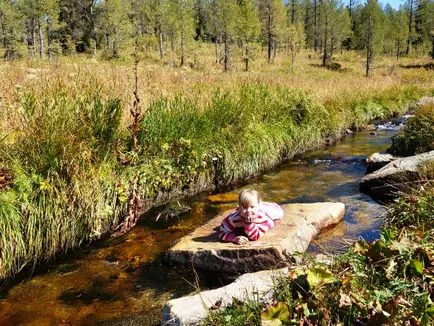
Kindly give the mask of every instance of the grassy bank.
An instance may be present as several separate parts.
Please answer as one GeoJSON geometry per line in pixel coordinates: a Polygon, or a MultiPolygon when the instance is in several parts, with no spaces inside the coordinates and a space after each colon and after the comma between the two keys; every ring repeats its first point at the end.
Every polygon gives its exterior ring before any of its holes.
{"type": "MultiPolygon", "coordinates": [[[[431,325],[434,321],[434,248],[433,244],[434,236],[434,164],[428,164],[419,169],[419,182],[410,185],[390,207],[380,239],[370,243],[359,241],[353,244],[344,254],[330,257],[330,264],[319,263],[308,257],[303,257],[299,264],[291,269],[288,275],[277,280],[272,290],[272,296],[266,300],[247,302],[235,302],[225,310],[211,313],[203,325],[243,325],[242,321],[247,320],[248,325],[260,325],[262,320],[266,320],[275,325],[351,325],[355,324],[380,325],[431,325]]],[[[421,117],[431,114],[434,108],[430,105],[419,109],[415,116],[398,136],[403,139],[407,135],[415,135],[416,130],[420,130],[421,117]]],[[[422,132],[416,137],[412,138],[412,149],[427,136],[422,132]]]]}
{"type": "MultiPolygon", "coordinates": [[[[140,123],[139,146],[134,150],[129,125],[127,89],[122,83],[131,74],[110,80],[112,72],[98,73],[83,77],[79,63],[60,67],[61,73],[49,67],[36,67],[35,77],[29,78],[27,71],[14,64],[1,68],[16,73],[6,75],[16,89],[5,93],[0,114],[2,125],[0,136],[0,278],[11,276],[25,267],[50,258],[114,230],[129,212],[133,192],[141,199],[143,211],[154,204],[175,196],[196,192],[216,185],[224,185],[260,172],[295,154],[320,145],[329,137],[337,137],[348,127],[359,127],[375,118],[385,118],[402,113],[408,103],[434,90],[425,79],[410,86],[403,76],[416,78],[416,74],[405,73],[393,82],[379,85],[376,79],[368,80],[369,86],[345,92],[319,95],[313,91],[320,83],[302,89],[293,87],[289,77],[281,74],[282,86],[269,82],[271,75],[260,72],[250,78],[235,74],[224,77],[212,75],[217,86],[202,88],[198,78],[188,94],[182,92],[187,83],[201,76],[201,72],[193,72],[175,88],[172,83],[158,94],[150,97],[150,90],[145,87],[143,106],[145,113],[140,123]]],[[[323,71],[324,80],[337,80],[339,72],[323,71]]],[[[113,68],[118,73],[128,69],[121,65],[113,68]]],[[[345,77],[339,88],[345,89],[347,81],[345,77]]],[[[174,70],[170,74],[183,74],[174,70]]],[[[108,68],[97,65],[96,69],[108,68]]]]}

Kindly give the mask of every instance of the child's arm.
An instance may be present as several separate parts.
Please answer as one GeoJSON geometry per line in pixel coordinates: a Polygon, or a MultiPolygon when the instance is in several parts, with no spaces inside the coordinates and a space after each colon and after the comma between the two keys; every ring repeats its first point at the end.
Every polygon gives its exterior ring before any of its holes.
{"type": "Polygon", "coordinates": [[[233,242],[237,236],[235,232],[235,227],[233,223],[233,220],[236,216],[237,212],[235,212],[225,217],[220,227],[219,238],[224,241],[231,242],[233,242]]]}
{"type": "Polygon", "coordinates": [[[266,202],[262,202],[262,210],[273,220],[277,220],[283,218],[284,214],[282,207],[275,203],[266,202]]]}
{"type": "Polygon", "coordinates": [[[256,222],[248,223],[247,222],[244,226],[244,231],[247,235],[249,239],[250,240],[254,241],[259,239],[263,234],[272,228],[273,228],[275,223],[272,219],[265,217],[262,218],[256,220],[256,222]]]}

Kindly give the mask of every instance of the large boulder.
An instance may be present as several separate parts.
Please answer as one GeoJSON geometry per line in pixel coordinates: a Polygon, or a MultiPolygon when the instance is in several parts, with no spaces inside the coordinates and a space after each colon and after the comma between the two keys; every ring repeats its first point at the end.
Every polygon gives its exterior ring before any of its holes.
{"type": "Polygon", "coordinates": [[[302,204],[287,204],[282,206],[285,213],[284,218],[278,221],[273,229],[269,231],[259,240],[243,245],[239,245],[219,241],[217,233],[222,220],[230,211],[222,213],[180,240],[177,244],[167,251],[164,257],[164,261],[170,264],[181,264],[194,267],[203,270],[236,274],[286,266],[291,259],[291,255],[296,252],[304,252],[314,237],[323,229],[339,223],[343,219],[345,208],[344,204],[340,203],[324,202],[326,203],[302,204]]]}
{"type": "Polygon", "coordinates": [[[263,271],[242,275],[237,280],[230,284],[220,288],[212,290],[204,291],[194,295],[173,299],[167,302],[163,309],[163,313],[161,325],[166,326],[200,325],[200,322],[206,317],[210,310],[222,308],[232,303],[234,298],[243,301],[262,295],[272,288],[273,282],[276,278],[287,274],[287,268],[270,271],[263,271]]]}
{"type": "Polygon", "coordinates": [[[417,179],[418,175],[418,169],[422,164],[434,161],[434,150],[429,152],[413,156],[397,159],[376,171],[363,177],[360,182],[360,188],[361,190],[370,194],[375,198],[382,200],[386,200],[395,197],[397,193],[404,185],[408,186],[408,182],[417,179]]]}

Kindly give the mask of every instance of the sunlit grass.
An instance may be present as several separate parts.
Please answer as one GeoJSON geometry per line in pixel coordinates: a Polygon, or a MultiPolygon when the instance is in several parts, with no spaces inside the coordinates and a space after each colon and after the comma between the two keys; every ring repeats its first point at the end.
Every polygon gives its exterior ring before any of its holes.
{"type": "Polygon", "coordinates": [[[126,215],[133,180],[138,176],[137,188],[146,208],[175,194],[193,193],[217,184],[222,185],[251,176],[301,152],[322,145],[327,138],[339,137],[345,129],[361,127],[376,118],[385,118],[403,113],[408,103],[425,94],[433,93],[434,87],[428,71],[399,68],[389,57],[381,60],[372,78],[363,78],[363,62],[359,53],[341,53],[334,60],[342,62],[342,71],[331,71],[318,66],[319,56],[311,53],[301,53],[294,68],[280,53],[273,65],[266,64],[259,47],[249,73],[243,72],[238,59],[234,55],[234,71],[222,73],[220,65],[213,63],[213,49],[203,43],[185,68],[176,67],[166,58],[162,63],[154,58],[144,59],[138,68],[142,113],[139,148],[133,151],[129,127],[134,75],[131,58],[109,62],[77,56],[60,58],[53,62],[35,61],[16,61],[0,65],[0,151],[0,168],[10,172],[13,177],[12,186],[0,190],[0,278],[12,275],[31,263],[41,261],[112,231],[126,215]]]}

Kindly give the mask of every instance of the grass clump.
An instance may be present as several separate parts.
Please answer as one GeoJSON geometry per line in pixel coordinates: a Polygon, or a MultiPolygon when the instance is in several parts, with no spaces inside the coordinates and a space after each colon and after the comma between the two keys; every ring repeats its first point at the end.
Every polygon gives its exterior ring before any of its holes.
{"type": "Polygon", "coordinates": [[[401,156],[409,156],[429,151],[434,149],[434,103],[428,104],[419,107],[416,111],[414,117],[410,118],[406,125],[404,127],[393,139],[391,147],[389,151],[393,154],[401,156]]]}
{"type": "Polygon", "coordinates": [[[232,303],[228,306],[226,308],[224,313],[222,313],[217,310],[211,312],[206,319],[201,322],[201,325],[206,326],[249,326],[260,325],[261,321],[261,305],[256,301],[252,301],[247,303],[234,299],[232,303]]]}

